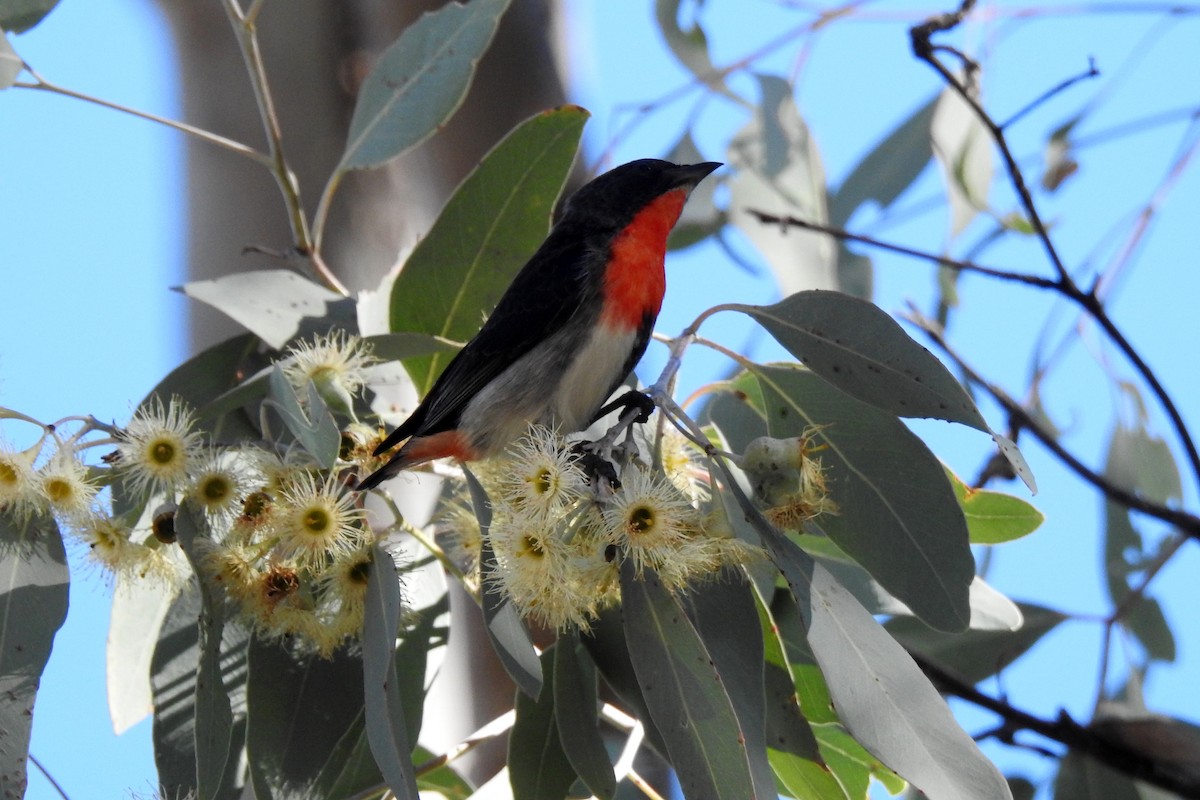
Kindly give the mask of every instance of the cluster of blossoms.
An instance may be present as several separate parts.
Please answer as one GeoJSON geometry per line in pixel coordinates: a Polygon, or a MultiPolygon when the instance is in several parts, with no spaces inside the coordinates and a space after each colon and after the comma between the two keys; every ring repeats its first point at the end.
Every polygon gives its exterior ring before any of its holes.
{"type": "MultiPolygon", "coordinates": [[[[481,465],[479,478],[493,505],[488,537],[495,561],[489,581],[512,601],[522,615],[551,629],[587,628],[601,609],[618,603],[621,562],[629,561],[637,574],[651,568],[671,591],[685,591],[689,584],[710,578],[722,564],[742,563],[759,555],[753,547],[734,537],[723,515],[712,508],[707,471],[695,463],[685,439],[670,433],[664,437],[660,470],[631,461],[619,473],[619,487],[589,476],[577,452],[570,450],[559,436],[544,428],[535,428],[511,450],[509,457],[481,465]]],[[[478,581],[482,548],[480,529],[469,509],[460,504],[448,513],[444,527],[454,543],[453,551],[465,560],[478,581]]]]}
{"type": "MultiPolygon", "coordinates": [[[[219,446],[207,442],[183,401],[152,399],[141,406],[124,429],[109,429],[90,420],[79,436],[100,426],[114,435],[107,442],[60,440],[51,425],[45,436],[59,445],[52,455],[40,460],[41,444],[21,453],[0,449],[0,510],[23,525],[36,515],[52,513],[63,528],[88,548],[90,558],[110,571],[132,577],[158,579],[177,587],[190,575],[188,563],[176,541],[177,515],[187,512],[197,531],[193,560],[206,579],[221,585],[229,601],[262,636],[293,638],[325,656],[361,630],[373,538],[356,497],[342,485],[341,470],[323,471],[301,451],[247,443],[219,446]],[[115,440],[116,451],[104,459],[108,467],[86,467],[80,450],[115,440]],[[97,495],[104,485],[112,485],[111,499],[97,495]]],[[[369,361],[356,339],[335,334],[291,351],[282,366],[291,386],[307,388],[309,380],[344,410],[351,410],[350,399],[362,386],[362,369],[369,361]]],[[[353,422],[346,431],[347,459],[354,461],[379,433],[353,422]]]]}

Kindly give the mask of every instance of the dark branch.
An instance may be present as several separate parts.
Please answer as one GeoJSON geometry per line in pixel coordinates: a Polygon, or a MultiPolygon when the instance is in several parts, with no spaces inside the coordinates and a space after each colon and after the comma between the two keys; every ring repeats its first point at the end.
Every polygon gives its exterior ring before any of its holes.
{"type": "Polygon", "coordinates": [[[1086,754],[1131,777],[1190,798],[1200,797],[1200,782],[1174,770],[1167,764],[1151,755],[1106,737],[1096,730],[1079,724],[1063,711],[1056,720],[1046,720],[1019,709],[1006,702],[984,694],[965,680],[918,654],[909,653],[939,691],[957,697],[1000,716],[1004,724],[991,734],[1010,744],[1014,733],[1021,731],[1029,731],[1067,746],[1072,750],[1086,754]]]}

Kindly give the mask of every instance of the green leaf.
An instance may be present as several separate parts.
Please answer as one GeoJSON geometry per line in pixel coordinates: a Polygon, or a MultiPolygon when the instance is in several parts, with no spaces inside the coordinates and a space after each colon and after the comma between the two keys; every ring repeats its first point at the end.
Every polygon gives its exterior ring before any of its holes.
{"type": "Polygon", "coordinates": [[[15,83],[24,68],[23,61],[13,48],[5,33],[4,26],[0,23],[0,90],[7,89],[15,83]]]}
{"type": "MultiPolygon", "coordinates": [[[[767,715],[764,658],[765,647],[760,628],[753,586],[742,573],[726,567],[713,581],[694,587],[685,595],[679,598],[711,659],[736,716],[754,784],[759,792],[767,794],[774,781],[766,752],[768,743],[763,722],[767,715]]],[[[803,736],[803,732],[789,730],[790,735],[803,736]]]]}
{"type": "Polygon", "coordinates": [[[302,406],[300,400],[280,366],[276,364],[272,369],[269,380],[270,395],[264,403],[278,411],[288,429],[305,450],[314,458],[321,467],[331,469],[336,461],[341,441],[340,432],[336,423],[311,381],[307,386],[308,411],[302,406]]]}
{"type": "Polygon", "coordinates": [[[1135,635],[1151,659],[1168,662],[1174,662],[1176,657],[1176,648],[1175,637],[1158,601],[1154,597],[1142,596],[1121,619],[1126,628],[1135,635]]]}
{"type": "Polygon", "coordinates": [[[970,621],[969,586],[975,575],[966,524],[940,463],[922,442],[895,417],[840,392],[809,371],[785,366],[755,366],[752,370],[762,385],[771,435],[782,439],[806,433],[825,447],[819,454],[827,475],[829,494],[839,513],[822,515],[817,521],[838,546],[871,573],[885,589],[933,627],[948,631],[964,630],[970,621]]]}
{"type": "Polygon", "coordinates": [[[761,388],[757,380],[749,372],[740,372],[736,378],[718,385],[705,405],[700,418],[704,425],[715,425],[733,452],[742,452],[751,441],[767,434],[767,429],[761,388]]]}
{"type": "Polygon", "coordinates": [[[301,335],[324,332],[334,325],[353,332],[357,327],[354,302],[289,270],[263,270],[233,273],[211,280],[191,282],[179,288],[185,295],[214,307],[256,335],[276,350],[283,348],[288,341],[301,335]]]}
{"type": "Polygon", "coordinates": [[[593,795],[604,800],[611,800],[616,791],[616,781],[612,764],[602,738],[598,722],[598,696],[595,666],[583,650],[576,632],[560,634],[554,650],[553,704],[559,740],[572,768],[593,795]]]}
{"type": "Polygon", "coordinates": [[[57,4],[59,0],[0,0],[0,28],[11,33],[21,33],[37,25],[57,4]]]}
{"type": "Polygon", "coordinates": [[[408,737],[403,707],[395,675],[395,650],[400,621],[400,584],[392,557],[377,544],[372,546],[372,561],[368,583],[363,629],[362,656],[363,694],[366,712],[365,721],[370,748],[390,790],[403,800],[417,800],[417,789],[411,757],[412,747],[408,737]]]}
{"type": "Polygon", "coordinates": [[[488,48],[502,15],[511,0],[473,0],[466,5],[450,2],[435,11],[425,13],[400,36],[380,57],[362,85],[351,121],[345,149],[337,171],[369,168],[381,165],[427,139],[443,125],[463,102],[480,59],[488,48]]]}
{"type": "Polygon", "coordinates": [[[793,674],[798,701],[806,720],[814,726],[824,723],[837,723],[838,718],[834,710],[827,683],[818,666],[807,639],[802,618],[796,603],[787,589],[779,589],[771,603],[771,613],[785,647],[790,669],[793,674]]]}
{"type": "Polygon", "coordinates": [[[997,673],[1016,660],[1067,617],[1058,611],[1033,604],[1022,603],[1018,605],[1025,623],[1017,630],[969,630],[960,634],[948,634],[932,630],[913,617],[894,617],[883,626],[904,647],[939,665],[947,668],[973,684],[997,673]]]}
{"type": "Polygon", "coordinates": [[[736,305],[732,306],[755,319],[784,347],[816,374],[846,393],[899,416],[935,418],[959,423],[990,433],[990,429],[966,391],[938,359],[911,338],[895,320],[872,303],[837,292],[801,291],[771,306],[736,305]]]}
{"type": "Polygon", "coordinates": [[[1035,507],[1023,500],[1011,495],[984,489],[970,488],[948,469],[947,474],[965,517],[972,544],[998,544],[1018,539],[1036,530],[1044,520],[1044,515],[1035,507]]]}
{"type": "Polygon", "coordinates": [[[666,590],[652,570],[646,568],[641,576],[635,576],[632,562],[626,561],[621,570],[622,604],[626,638],[639,683],[652,717],[656,720],[686,797],[739,800],[774,797],[774,786],[757,786],[747,750],[747,743],[727,689],[713,663],[713,657],[676,598],[666,590]]]}
{"type": "Polygon", "coordinates": [[[360,660],[343,651],[328,659],[291,652],[279,642],[254,638],[248,650],[247,720],[246,747],[251,778],[257,800],[318,800],[333,797],[319,785],[322,769],[348,732],[361,730],[360,716],[363,706],[363,689],[360,660]]]}
{"type": "Polygon", "coordinates": [[[18,798],[24,796],[27,783],[27,759],[36,696],[43,671],[49,658],[55,634],[61,626],[67,614],[69,575],[64,547],[58,528],[51,518],[38,516],[22,528],[17,526],[11,515],[0,510],[0,673],[0,796],[18,798]]]}
{"type": "Polygon", "coordinates": [[[930,132],[937,97],[916,108],[912,114],[889,133],[856,165],[829,200],[830,221],[835,227],[844,228],[854,212],[868,200],[875,200],[884,210],[904,192],[924,169],[932,155],[930,132]]]}
{"type": "MultiPolygon", "coordinates": [[[[780,790],[789,797],[807,800],[849,800],[850,797],[829,766],[825,764],[802,758],[796,755],[771,749],[768,756],[780,790]]],[[[864,794],[866,782],[864,778],[864,794]]]]}
{"type": "MultiPolygon", "coordinates": [[[[393,284],[389,309],[390,330],[430,334],[456,341],[468,341],[478,330],[484,313],[490,312],[521,268],[546,237],[551,214],[569,174],[588,113],[577,106],[565,106],[532,117],[513,130],[482,161],[457,189],[426,236],[419,242],[393,284]]],[[[441,355],[407,361],[406,366],[420,394],[426,393],[449,359],[441,355]]]]}
{"type": "Polygon", "coordinates": [[[541,657],[541,671],[544,678],[541,695],[534,698],[522,692],[517,693],[515,704],[516,718],[509,736],[507,762],[514,800],[559,800],[566,797],[577,776],[563,747],[556,718],[554,681],[556,645],[544,651],[541,657]]]}
{"type": "Polygon", "coordinates": [[[821,751],[843,790],[852,798],[865,797],[872,777],[880,781],[891,795],[897,795],[906,788],[906,782],[866,750],[839,724],[822,724],[813,727],[821,747],[821,751]]]}
{"type": "Polygon", "coordinates": [[[781,630],[770,609],[761,596],[756,593],[755,597],[764,644],[764,692],[766,700],[765,728],[767,745],[774,750],[822,765],[817,743],[810,726],[801,709],[796,683],[781,630]]]}
{"type": "MultiPolygon", "coordinates": [[[[157,777],[163,796],[182,797],[195,790],[197,765],[197,670],[200,658],[199,621],[203,612],[200,588],[193,582],[182,591],[172,604],[163,623],[151,665],[150,675],[154,702],[153,738],[157,777]]],[[[222,682],[229,694],[231,707],[237,709],[231,737],[231,750],[240,752],[245,736],[245,712],[246,652],[249,636],[241,626],[232,625],[223,627],[221,647],[222,682]]],[[[236,759],[231,759],[223,779],[222,798],[240,798],[242,777],[236,759]]]]}
{"type": "MultiPolygon", "coordinates": [[[[417,777],[418,788],[423,792],[427,791],[436,792],[447,800],[469,800],[474,791],[470,785],[464,780],[449,766],[442,766],[431,771],[424,773],[417,777]]],[[[419,765],[429,761],[434,757],[432,753],[418,746],[414,752],[414,758],[419,765]]]]}
{"type": "Polygon", "coordinates": [[[835,242],[826,234],[765,224],[749,213],[750,209],[783,217],[794,217],[818,224],[828,223],[823,164],[815,142],[793,99],[791,86],[778,76],[758,75],[762,100],[751,121],[736,134],[729,146],[728,161],[735,171],[730,183],[730,220],[760,253],[774,276],[783,295],[814,288],[834,289],[838,287],[835,266],[835,242]]]}
{"type": "Polygon", "coordinates": [[[123,573],[117,573],[111,606],[109,631],[106,644],[106,675],[109,709],[115,733],[120,735],[155,710],[149,675],[154,652],[163,623],[179,591],[163,582],[149,581],[123,573]]]}

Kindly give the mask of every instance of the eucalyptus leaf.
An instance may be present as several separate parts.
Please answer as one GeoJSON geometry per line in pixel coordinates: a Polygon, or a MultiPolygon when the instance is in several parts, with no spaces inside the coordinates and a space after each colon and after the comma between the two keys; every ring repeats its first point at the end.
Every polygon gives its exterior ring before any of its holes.
{"type": "Polygon", "coordinates": [[[10,514],[0,510],[0,682],[0,796],[18,798],[24,796],[27,783],[27,758],[36,697],[41,677],[49,657],[55,635],[67,614],[69,574],[63,542],[56,524],[50,517],[37,516],[21,527],[10,514]]]}
{"type": "MultiPolygon", "coordinates": [[[[490,312],[515,276],[547,235],[551,214],[569,174],[588,113],[577,106],[566,106],[538,114],[517,127],[489,152],[455,192],[428,233],[413,250],[393,284],[389,309],[390,331],[429,334],[456,341],[467,341],[477,332],[484,314],[490,312]]],[[[449,359],[448,355],[409,359],[405,364],[421,396],[426,393],[449,359]]]]}
{"type": "Polygon", "coordinates": [[[910,337],[895,320],[872,303],[837,292],[803,291],[792,295],[771,306],[733,305],[760,323],[770,334],[811,370],[845,393],[899,416],[934,418],[961,423],[990,434],[988,425],[963,387],[937,358],[910,337]]]}
{"type": "Polygon", "coordinates": [[[0,23],[0,90],[7,89],[15,83],[24,68],[23,61],[13,48],[5,33],[5,26],[0,23]]]}
{"type": "MultiPolygon", "coordinates": [[[[223,664],[225,616],[225,604],[217,589],[205,580],[199,580],[200,607],[197,644],[198,660],[195,672],[194,727],[196,770],[196,794],[199,800],[212,800],[225,797],[229,791],[229,765],[236,763],[233,704],[230,690],[225,683],[225,671],[228,666],[223,664]]],[[[186,501],[179,506],[175,516],[175,527],[179,545],[197,574],[204,574],[197,565],[201,556],[197,539],[202,536],[203,526],[199,511],[186,501]]]]}
{"type": "Polygon", "coordinates": [[[770,748],[823,766],[817,743],[811,728],[801,709],[796,683],[780,627],[773,617],[771,609],[760,595],[756,594],[756,603],[764,646],[763,678],[766,703],[765,724],[766,743],[770,748]]]}
{"type": "Polygon", "coordinates": [[[768,744],[763,721],[766,716],[766,686],[764,668],[764,642],[760,630],[754,590],[745,575],[726,567],[713,581],[694,587],[680,600],[711,659],[734,710],[756,792],[768,796],[773,782],[772,771],[765,752],[768,744]]]}
{"type": "Polygon", "coordinates": [[[279,642],[253,638],[249,648],[246,748],[250,773],[257,800],[316,800],[334,797],[320,783],[322,769],[348,732],[362,729],[363,688],[360,660],[342,651],[327,659],[310,654],[292,652],[279,642]]]}
{"type": "Polygon", "coordinates": [[[689,800],[729,798],[739,800],[775,798],[774,786],[759,786],[750,762],[744,730],[708,649],[678,601],[648,568],[636,576],[632,562],[626,560],[621,569],[622,602],[626,640],[639,683],[652,717],[656,720],[684,792],[689,800]]]}
{"type": "Polygon", "coordinates": [[[309,380],[307,388],[307,410],[303,405],[280,366],[275,364],[269,376],[269,396],[265,403],[278,411],[288,429],[304,449],[324,468],[330,469],[336,462],[341,441],[340,431],[330,412],[309,380]]]}
{"type": "Polygon", "coordinates": [[[870,199],[886,209],[912,184],[927,165],[932,155],[931,138],[931,124],[938,97],[934,97],[914,110],[909,116],[890,132],[857,164],[829,199],[829,212],[831,223],[834,227],[844,228],[855,211],[870,199]]]}
{"type": "Polygon", "coordinates": [[[872,777],[877,778],[890,795],[896,795],[905,789],[907,782],[863,748],[840,724],[822,724],[814,727],[823,755],[844,791],[852,798],[865,797],[872,777]]]}
{"type": "Polygon", "coordinates": [[[409,741],[403,708],[395,674],[395,651],[400,622],[401,597],[399,580],[392,557],[376,543],[372,548],[372,558],[368,584],[363,628],[362,655],[363,695],[366,711],[365,722],[370,748],[390,790],[401,800],[417,800],[418,794],[411,757],[412,745],[409,741]]]}
{"type": "Polygon", "coordinates": [[[218,439],[233,438],[260,438],[257,429],[245,414],[233,413],[237,406],[220,409],[212,408],[212,404],[239,384],[242,374],[253,371],[265,363],[258,354],[259,340],[252,334],[241,334],[210,347],[189,359],[166,375],[141,403],[142,407],[155,396],[165,405],[174,397],[178,397],[197,413],[197,428],[218,439]]]}
{"type": "Polygon", "coordinates": [[[479,61],[487,49],[510,0],[473,0],[466,4],[451,2],[420,17],[381,55],[360,88],[338,172],[379,166],[427,139],[443,125],[463,102],[479,61]]]}
{"type": "Polygon", "coordinates": [[[563,748],[563,743],[556,718],[555,687],[555,644],[541,655],[541,671],[544,678],[541,695],[536,699],[524,693],[518,693],[515,700],[515,722],[509,735],[507,763],[514,800],[555,800],[566,797],[577,776],[571,762],[563,748]]]}
{"type": "MultiPolygon", "coordinates": [[[[435,797],[445,798],[445,800],[468,800],[474,793],[473,789],[451,766],[445,765],[424,773],[417,777],[418,788],[423,792],[436,792],[435,797]]],[[[433,760],[434,755],[425,749],[418,746],[414,752],[415,761],[422,764],[433,760]]]]}
{"type": "Polygon", "coordinates": [[[763,224],[749,210],[785,217],[795,217],[818,224],[828,223],[824,168],[816,144],[793,99],[791,86],[778,76],[758,75],[762,100],[753,118],[734,137],[729,146],[728,161],[735,171],[730,183],[730,221],[757,249],[770,269],[783,295],[806,289],[837,289],[835,242],[827,234],[763,224]]]}
{"type": "Polygon", "coordinates": [[[850,800],[850,796],[842,785],[830,766],[824,763],[802,758],[793,754],[772,749],[768,754],[769,760],[777,781],[784,796],[795,798],[809,798],[823,800],[850,800]]]}
{"type": "Polygon", "coordinates": [[[994,168],[993,146],[987,129],[974,111],[954,89],[945,89],[936,103],[931,124],[932,151],[941,168],[950,210],[949,238],[957,237],[970,223],[979,211],[988,208],[988,195],[994,168]]]}
{"type": "MultiPolygon", "coordinates": [[[[150,676],[154,702],[153,735],[157,779],[165,796],[182,797],[195,790],[197,777],[197,670],[200,659],[199,621],[203,612],[200,588],[193,581],[175,598],[164,620],[151,664],[150,676]]],[[[250,636],[240,626],[231,625],[223,627],[221,647],[222,681],[229,694],[234,720],[231,738],[231,750],[241,751],[245,736],[245,685],[247,673],[246,650],[250,636]]],[[[222,798],[240,797],[242,780],[235,761],[223,778],[222,798]]]]}
{"type": "Polygon", "coordinates": [[[1155,660],[1174,663],[1177,653],[1175,637],[1170,625],[1165,617],[1160,603],[1154,597],[1143,596],[1133,605],[1121,619],[1126,628],[1137,637],[1149,657],[1155,660]]]}
{"type": "Polygon", "coordinates": [[[771,435],[779,438],[809,435],[822,449],[819,456],[826,472],[829,494],[839,512],[823,515],[816,521],[838,546],[871,573],[885,589],[933,627],[948,631],[965,630],[970,620],[969,588],[975,573],[965,520],[940,463],[922,442],[894,416],[847,396],[809,371],[785,366],[754,366],[753,372],[762,385],[771,435]]]}
{"type": "Polygon", "coordinates": [[[179,590],[162,582],[142,580],[125,573],[117,573],[110,612],[109,631],[106,644],[106,679],[109,710],[115,733],[120,735],[151,713],[154,709],[153,694],[149,676],[154,653],[163,623],[179,590]]]}
{"type": "Polygon", "coordinates": [[[1012,495],[984,489],[974,489],[968,486],[948,469],[947,474],[965,517],[972,544],[998,544],[1015,540],[1027,535],[1037,529],[1045,519],[1043,513],[1025,501],[1012,495]]]}
{"type": "MultiPolygon", "coordinates": [[[[686,69],[712,90],[740,104],[746,105],[726,84],[722,72],[715,67],[709,54],[707,37],[699,22],[695,21],[686,30],[679,25],[678,19],[681,0],[655,0],[655,17],[660,31],[669,49],[686,69]]],[[[675,163],[695,163],[688,161],[675,163]]]]}
{"type": "Polygon", "coordinates": [[[597,679],[595,667],[581,645],[576,632],[564,632],[559,635],[554,651],[553,704],[558,733],[558,738],[572,768],[593,795],[604,800],[611,800],[616,791],[616,780],[612,764],[599,728],[597,679]]]}
{"type": "Polygon", "coordinates": [[[990,630],[971,630],[958,634],[948,634],[933,630],[913,617],[897,617],[890,620],[884,626],[901,645],[972,683],[977,683],[999,672],[1026,652],[1067,617],[1060,612],[1036,604],[1020,603],[1019,607],[1025,623],[1016,631],[990,630]]]}
{"type": "Polygon", "coordinates": [[[58,4],[58,0],[0,0],[0,28],[11,33],[21,33],[35,26],[58,4]]]}
{"type": "Polygon", "coordinates": [[[212,306],[243,326],[276,350],[283,348],[287,342],[304,332],[321,332],[333,325],[352,331],[357,327],[354,302],[289,270],[263,270],[234,273],[210,280],[190,282],[180,289],[187,296],[212,306]]]}

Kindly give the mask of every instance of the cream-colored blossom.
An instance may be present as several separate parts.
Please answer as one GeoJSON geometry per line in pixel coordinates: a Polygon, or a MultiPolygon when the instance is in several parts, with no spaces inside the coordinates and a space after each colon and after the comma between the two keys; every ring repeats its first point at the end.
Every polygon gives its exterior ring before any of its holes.
{"type": "Polygon", "coordinates": [[[39,489],[39,481],[33,465],[36,449],[17,453],[0,444],[0,513],[5,513],[22,523],[26,521],[43,506],[44,498],[39,489]]]}
{"type": "Polygon", "coordinates": [[[71,447],[62,447],[38,470],[39,489],[49,506],[60,519],[69,521],[90,513],[98,488],[91,478],[87,467],[71,447]]]}
{"type": "Polygon", "coordinates": [[[340,491],[331,480],[321,482],[309,473],[283,491],[278,499],[278,520],[273,531],[278,538],[279,549],[285,558],[294,558],[299,564],[319,570],[330,561],[336,561],[353,553],[370,542],[365,527],[365,515],[362,509],[355,507],[355,498],[352,494],[340,491]]]}
{"type": "Polygon", "coordinates": [[[120,436],[118,466],[133,492],[143,497],[156,493],[161,493],[171,496],[185,485],[199,455],[202,442],[202,435],[193,430],[194,421],[190,412],[179,398],[172,398],[166,406],[156,397],[140,407],[120,436]]]}
{"type": "Polygon", "coordinates": [[[357,336],[337,330],[325,335],[316,337],[312,343],[300,342],[293,346],[283,364],[283,371],[302,402],[307,402],[308,382],[312,382],[324,402],[331,408],[347,414],[354,419],[353,399],[366,383],[366,368],[375,361],[368,346],[357,336]]]}

